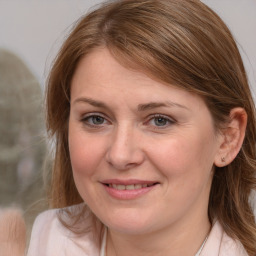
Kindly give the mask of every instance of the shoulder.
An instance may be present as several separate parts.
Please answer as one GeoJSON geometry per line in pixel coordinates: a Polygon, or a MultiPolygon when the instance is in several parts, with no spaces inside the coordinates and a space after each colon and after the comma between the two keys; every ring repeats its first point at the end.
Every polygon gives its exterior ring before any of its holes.
{"type": "Polygon", "coordinates": [[[35,221],[32,229],[31,238],[28,251],[28,256],[33,255],[40,254],[44,255],[43,254],[47,255],[47,251],[52,247],[53,240],[55,244],[55,245],[54,249],[58,249],[60,243],[62,243],[65,241],[65,237],[67,237],[67,233],[65,233],[69,231],[65,231],[58,219],[58,211],[59,210],[55,209],[53,210],[49,210],[42,213],[37,217],[35,221]]]}
{"type": "MultiPolygon", "coordinates": [[[[65,227],[63,226],[58,217],[59,213],[62,209],[52,209],[54,210],[49,210],[42,213],[37,217],[33,226],[28,252],[27,256],[35,256],[33,255],[41,256],[64,255],[83,255],[87,256],[92,255],[98,255],[98,251],[99,249],[94,240],[92,232],[89,231],[82,235],[77,235],[73,233],[65,227]]],[[[88,226],[89,218],[84,224],[88,226]]],[[[72,206],[71,209],[76,207],[77,206],[72,206]]]]}
{"type": "Polygon", "coordinates": [[[220,256],[248,256],[248,255],[244,248],[240,242],[235,240],[230,237],[224,232],[223,231],[223,235],[220,248],[220,256]]]}
{"type": "Polygon", "coordinates": [[[248,256],[248,255],[240,242],[233,239],[226,234],[218,221],[216,221],[213,226],[201,255],[204,256],[248,256]]]}

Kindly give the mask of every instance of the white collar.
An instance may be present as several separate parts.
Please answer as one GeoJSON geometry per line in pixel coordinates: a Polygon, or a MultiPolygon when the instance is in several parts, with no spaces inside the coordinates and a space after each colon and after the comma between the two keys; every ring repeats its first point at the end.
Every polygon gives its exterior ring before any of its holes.
{"type": "Polygon", "coordinates": [[[100,252],[100,256],[105,256],[106,251],[106,247],[107,233],[107,229],[105,226],[102,242],[100,252]]]}

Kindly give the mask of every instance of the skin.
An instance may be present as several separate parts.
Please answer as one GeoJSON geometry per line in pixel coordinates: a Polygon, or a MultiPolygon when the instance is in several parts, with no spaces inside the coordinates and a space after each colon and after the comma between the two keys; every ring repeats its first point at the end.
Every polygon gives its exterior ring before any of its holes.
{"type": "Polygon", "coordinates": [[[74,178],[78,190],[84,200],[95,214],[108,228],[107,255],[152,255],[189,256],[195,254],[209,232],[211,226],[209,222],[207,212],[209,196],[213,173],[213,168],[215,161],[221,163],[220,154],[223,150],[223,136],[215,131],[211,115],[204,101],[198,96],[155,80],[140,72],[125,68],[117,62],[106,48],[97,48],[81,60],[72,79],[71,90],[71,104],[69,124],[69,146],[74,178]],[[119,184],[135,180],[142,183],[151,181],[157,183],[149,191],[132,199],[116,198],[110,194],[103,183],[110,179],[118,179],[119,184]]]}

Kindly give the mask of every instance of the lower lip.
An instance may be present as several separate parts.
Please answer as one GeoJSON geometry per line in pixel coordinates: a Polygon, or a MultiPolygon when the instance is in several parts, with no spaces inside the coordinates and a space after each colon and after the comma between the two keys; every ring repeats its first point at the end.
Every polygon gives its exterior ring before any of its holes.
{"type": "Polygon", "coordinates": [[[144,195],[152,190],[156,185],[155,185],[148,187],[138,189],[130,190],[119,190],[108,186],[103,184],[105,189],[108,193],[111,196],[116,199],[126,200],[130,200],[138,198],[144,195]]]}

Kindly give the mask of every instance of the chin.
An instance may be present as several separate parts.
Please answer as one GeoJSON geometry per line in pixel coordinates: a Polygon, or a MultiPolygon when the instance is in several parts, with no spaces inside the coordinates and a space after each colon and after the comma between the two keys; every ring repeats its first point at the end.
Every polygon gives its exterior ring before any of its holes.
{"type": "Polygon", "coordinates": [[[152,227],[152,220],[154,219],[148,218],[144,217],[146,216],[141,215],[141,216],[137,213],[135,216],[130,213],[131,214],[121,215],[114,215],[110,216],[107,220],[104,218],[103,222],[109,229],[119,233],[127,234],[132,235],[141,235],[151,231],[152,227]]]}

